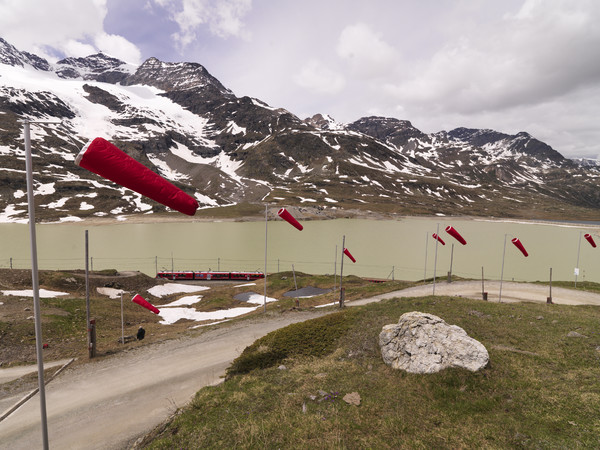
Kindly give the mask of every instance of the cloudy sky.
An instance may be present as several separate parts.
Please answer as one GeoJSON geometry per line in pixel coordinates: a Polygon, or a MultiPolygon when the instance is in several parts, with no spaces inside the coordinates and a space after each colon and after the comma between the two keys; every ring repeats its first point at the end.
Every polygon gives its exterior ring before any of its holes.
{"type": "Polygon", "coordinates": [[[338,122],[350,122],[371,114],[410,120],[416,127],[427,133],[459,127],[488,128],[511,134],[525,130],[568,157],[600,157],[600,0],[157,0],[0,0],[0,36],[21,50],[27,50],[54,60],[64,56],[85,56],[100,50],[136,65],[153,56],[165,61],[187,61],[200,63],[238,96],[249,95],[305,118],[317,113],[329,114],[338,122]]]}

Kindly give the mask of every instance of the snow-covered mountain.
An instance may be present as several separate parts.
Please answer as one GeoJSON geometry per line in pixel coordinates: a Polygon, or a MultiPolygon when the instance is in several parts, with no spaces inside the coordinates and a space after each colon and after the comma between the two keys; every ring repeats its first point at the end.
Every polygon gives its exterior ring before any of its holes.
{"type": "Polygon", "coordinates": [[[53,64],[37,56],[18,50],[0,37],[0,221],[26,221],[24,149],[21,119],[55,121],[61,124],[32,125],[36,198],[41,220],[77,220],[81,218],[164,212],[164,207],[79,168],[72,162],[81,147],[91,138],[104,137],[199,200],[204,208],[242,204],[241,211],[261,210],[260,202],[297,207],[298,214],[338,217],[367,210],[383,214],[453,214],[563,218],[597,218],[600,205],[600,167],[565,159],[560,153],[524,132],[512,136],[495,131],[462,128],[430,134],[423,133],[406,120],[370,116],[344,125],[321,113],[304,120],[281,108],[274,108],[255,98],[236,96],[198,63],[169,63],[150,58],[137,68],[102,53],[82,58],[68,58],[53,64]]]}

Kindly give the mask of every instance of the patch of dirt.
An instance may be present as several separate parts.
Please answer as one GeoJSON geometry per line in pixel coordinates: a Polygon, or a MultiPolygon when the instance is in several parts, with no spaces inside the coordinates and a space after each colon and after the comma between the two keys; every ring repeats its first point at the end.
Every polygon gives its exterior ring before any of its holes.
{"type": "Polygon", "coordinates": [[[328,289],[318,288],[311,286],[307,286],[297,290],[285,292],[283,295],[286,297],[311,297],[320,295],[332,292],[332,289],[328,289]]]}

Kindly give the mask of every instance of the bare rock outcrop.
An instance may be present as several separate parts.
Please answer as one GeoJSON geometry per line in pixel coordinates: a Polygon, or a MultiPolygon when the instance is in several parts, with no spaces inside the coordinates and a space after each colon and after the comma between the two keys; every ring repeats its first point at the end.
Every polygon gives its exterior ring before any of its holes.
{"type": "Polygon", "coordinates": [[[398,323],[384,326],[379,336],[379,344],[384,362],[394,368],[404,370],[411,373],[434,373],[449,367],[460,367],[474,372],[483,368],[489,363],[489,355],[487,349],[478,341],[468,336],[463,329],[455,325],[449,325],[441,318],[431,314],[416,312],[410,312],[402,315],[398,323]]]}

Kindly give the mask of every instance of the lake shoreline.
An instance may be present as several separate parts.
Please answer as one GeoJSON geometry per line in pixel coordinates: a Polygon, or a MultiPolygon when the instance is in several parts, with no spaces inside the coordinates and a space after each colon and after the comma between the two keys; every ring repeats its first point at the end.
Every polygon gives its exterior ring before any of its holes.
{"type": "MultiPolygon", "coordinates": [[[[310,215],[294,214],[293,208],[289,208],[293,215],[300,221],[324,221],[348,219],[353,220],[394,221],[400,221],[408,219],[421,219],[445,221],[458,220],[468,220],[486,222],[532,224],[545,224],[553,226],[559,226],[577,228],[587,228],[600,229],[600,221],[585,221],[550,219],[535,219],[507,217],[462,216],[432,215],[398,215],[386,216],[376,213],[350,214],[333,217],[317,217],[310,215]]],[[[110,217],[92,217],[81,220],[68,220],[56,222],[37,222],[37,225],[82,225],[97,226],[131,224],[181,223],[215,223],[226,222],[230,223],[257,222],[264,222],[264,216],[242,216],[234,218],[226,217],[198,217],[192,216],[153,214],[139,214],[130,216],[110,217]]],[[[270,220],[277,219],[276,208],[272,208],[268,215],[270,220]]],[[[24,223],[18,222],[0,222],[1,224],[24,223]]]]}

